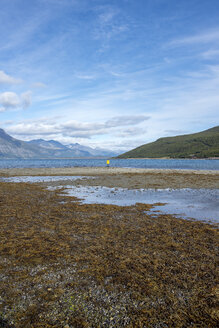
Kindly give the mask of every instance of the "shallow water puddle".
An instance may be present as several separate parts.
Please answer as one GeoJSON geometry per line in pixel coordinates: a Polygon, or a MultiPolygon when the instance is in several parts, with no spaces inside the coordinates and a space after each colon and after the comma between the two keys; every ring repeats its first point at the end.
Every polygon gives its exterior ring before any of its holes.
{"type": "Polygon", "coordinates": [[[13,182],[18,183],[22,182],[27,183],[32,183],[51,182],[62,181],[84,179],[92,178],[94,177],[78,176],[17,176],[15,177],[1,178],[0,181],[9,182],[13,182]]]}
{"type": "Polygon", "coordinates": [[[154,215],[161,213],[170,214],[185,218],[192,218],[204,220],[210,220],[215,222],[219,222],[219,190],[211,189],[187,189],[189,188],[181,189],[144,189],[132,190],[120,188],[111,188],[96,186],[98,187],[90,187],[79,186],[75,187],[71,186],[65,186],[67,195],[82,199],[81,203],[98,204],[112,204],[122,206],[126,206],[133,205],[137,203],[146,203],[150,204],[157,203],[165,203],[165,205],[155,207],[150,213],[154,215]]]}
{"type": "Polygon", "coordinates": [[[93,179],[96,177],[86,176],[19,176],[17,177],[1,178],[0,181],[10,182],[47,183],[60,182],[58,186],[48,187],[51,190],[61,188],[65,188],[66,192],[65,195],[73,196],[81,199],[81,203],[94,204],[110,204],[122,206],[129,206],[138,203],[154,204],[155,203],[165,203],[164,205],[156,206],[148,213],[156,217],[158,214],[172,214],[178,217],[187,218],[192,218],[202,220],[209,220],[215,222],[219,222],[219,189],[191,189],[187,188],[183,189],[138,189],[132,190],[124,188],[112,188],[97,186],[81,186],[67,185],[66,182],[70,183],[72,181],[84,179],[93,179]],[[65,181],[65,185],[62,185],[61,181],[65,181]]]}

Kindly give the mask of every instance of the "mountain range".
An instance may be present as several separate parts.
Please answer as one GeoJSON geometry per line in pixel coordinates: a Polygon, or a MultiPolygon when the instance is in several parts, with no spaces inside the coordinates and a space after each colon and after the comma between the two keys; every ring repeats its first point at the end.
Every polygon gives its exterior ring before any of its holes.
{"type": "Polygon", "coordinates": [[[118,156],[118,158],[183,158],[200,158],[219,157],[219,126],[217,126],[212,128],[198,133],[161,138],[153,142],[143,145],[125,153],[118,156]]]}
{"type": "Polygon", "coordinates": [[[23,141],[12,137],[8,134],[2,129],[0,129],[0,158],[6,158],[10,159],[19,158],[57,158],[97,157],[110,157],[118,155],[118,153],[99,148],[93,148],[84,146],[77,143],[73,144],[65,145],[57,141],[53,140],[46,141],[48,140],[39,139],[28,141],[23,141]]]}
{"type": "Polygon", "coordinates": [[[25,159],[54,158],[71,158],[108,157],[127,158],[200,158],[219,157],[219,126],[215,127],[198,133],[161,138],[153,142],[143,145],[118,156],[119,154],[105,149],[97,148],[93,148],[81,145],[77,143],[65,145],[55,140],[49,140],[39,139],[28,141],[24,141],[14,138],[8,134],[2,129],[0,129],[0,159],[17,159],[21,158],[25,159]]]}

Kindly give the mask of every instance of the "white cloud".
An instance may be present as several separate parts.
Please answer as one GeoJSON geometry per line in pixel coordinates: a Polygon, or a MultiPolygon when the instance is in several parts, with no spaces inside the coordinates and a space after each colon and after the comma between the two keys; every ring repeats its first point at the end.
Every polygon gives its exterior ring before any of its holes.
{"type": "Polygon", "coordinates": [[[174,40],[169,43],[171,45],[176,45],[174,46],[181,45],[187,45],[203,43],[209,43],[219,41],[219,29],[215,29],[213,30],[209,30],[209,31],[194,35],[189,36],[187,37],[181,38],[174,40]]]}
{"type": "Polygon", "coordinates": [[[7,129],[8,132],[12,133],[17,136],[21,135],[25,136],[30,135],[30,136],[41,135],[39,136],[47,135],[55,133],[59,133],[59,129],[60,130],[58,126],[47,123],[39,123],[35,122],[31,123],[21,123],[23,122],[16,124],[9,127],[7,129]]]}
{"type": "Polygon", "coordinates": [[[22,80],[18,79],[15,78],[7,74],[3,71],[0,71],[0,84],[17,84],[22,82],[22,80]]]}
{"type": "Polygon", "coordinates": [[[146,129],[144,128],[145,129],[141,128],[137,128],[136,130],[136,127],[130,127],[130,128],[122,130],[122,131],[116,133],[115,136],[125,138],[132,138],[138,135],[144,135],[146,133],[146,129]]]}
{"type": "Polygon", "coordinates": [[[5,92],[0,94],[0,99],[1,111],[6,111],[12,109],[17,109],[22,108],[24,109],[30,106],[31,102],[31,93],[32,92],[28,91],[24,93],[20,95],[20,96],[13,92],[5,92]]]}
{"type": "MultiPolygon", "coordinates": [[[[160,137],[174,134],[173,130],[185,130],[189,133],[203,130],[217,124],[219,100],[218,92],[219,82],[219,66],[215,65],[208,65],[197,71],[185,71],[183,75],[175,76],[162,86],[158,85],[154,82],[152,85],[143,80],[139,84],[135,84],[134,75],[130,78],[126,78],[127,83],[119,84],[119,86],[111,89],[105,89],[98,93],[85,94],[84,98],[72,100],[72,104],[67,107],[67,109],[63,108],[63,113],[66,117],[61,117],[52,122],[50,117],[40,122],[27,122],[20,124],[12,125],[6,129],[20,139],[46,138],[50,139],[63,140],[84,140],[88,145],[97,144],[102,147],[106,147],[110,140],[111,144],[114,145],[114,149],[123,147],[131,149],[133,144],[135,146],[152,141],[160,137]],[[121,101],[124,97],[123,93],[130,89],[128,100],[123,104],[121,101]],[[121,109],[126,115],[117,116],[121,109]],[[145,110],[137,111],[143,103],[145,110]],[[134,112],[139,115],[127,115],[134,112]],[[196,121],[199,120],[199,123],[192,123],[196,121]],[[135,112],[132,108],[136,108],[135,112]],[[70,119],[74,117],[75,120],[70,119]]],[[[61,115],[62,111],[57,111],[52,113],[61,115]]]]}
{"type": "Polygon", "coordinates": [[[32,102],[32,93],[31,91],[27,91],[27,92],[21,94],[21,98],[22,106],[24,109],[28,108],[30,106],[32,102]]]}
{"type": "Polygon", "coordinates": [[[72,121],[68,121],[68,122],[61,124],[61,127],[66,130],[77,131],[83,131],[81,132],[88,131],[86,132],[90,131],[97,130],[95,131],[102,129],[104,126],[104,124],[100,123],[90,123],[84,122],[72,121]]]}
{"type": "Polygon", "coordinates": [[[13,92],[5,92],[1,94],[0,95],[0,102],[3,107],[4,108],[6,109],[15,108],[19,106],[20,102],[19,98],[17,94],[13,92]]]}
{"type": "Polygon", "coordinates": [[[121,116],[115,117],[110,120],[107,121],[105,125],[107,127],[114,127],[123,126],[132,125],[136,125],[144,121],[149,119],[150,118],[149,116],[141,115],[132,115],[128,116],[121,116]]]}
{"type": "Polygon", "coordinates": [[[142,115],[134,115],[132,116],[121,116],[112,118],[112,119],[102,123],[93,122],[93,123],[74,121],[70,121],[62,123],[53,122],[48,120],[40,120],[31,122],[22,122],[11,126],[7,128],[7,131],[12,134],[18,136],[29,136],[31,137],[35,135],[40,136],[56,134],[60,134],[64,137],[83,138],[88,139],[100,135],[104,135],[117,134],[123,131],[123,127],[131,126],[129,131],[126,127],[123,135],[129,135],[136,130],[135,126],[146,120],[150,118],[142,115]]]}

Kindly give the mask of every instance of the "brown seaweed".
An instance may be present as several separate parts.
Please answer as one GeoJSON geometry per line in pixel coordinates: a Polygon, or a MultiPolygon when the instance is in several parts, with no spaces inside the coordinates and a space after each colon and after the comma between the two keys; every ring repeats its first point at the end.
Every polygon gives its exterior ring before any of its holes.
{"type": "Polygon", "coordinates": [[[215,226],[200,222],[177,219],[169,215],[160,215],[155,219],[146,213],[152,206],[143,204],[127,207],[108,205],[92,205],[80,204],[74,197],[64,197],[56,191],[45,190],[39,185],[7,183],[0,183],[0,221],[1,225],[0,238],[0,278],[0,327],[24,327],[166,327],[216,327],[219,317],[217,306],[219,291],[217,286],[218,232],[215,226]]]}

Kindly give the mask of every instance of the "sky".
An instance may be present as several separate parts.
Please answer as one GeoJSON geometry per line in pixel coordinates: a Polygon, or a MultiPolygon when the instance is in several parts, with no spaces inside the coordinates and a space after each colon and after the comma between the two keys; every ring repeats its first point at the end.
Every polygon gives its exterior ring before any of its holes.
{"type": "Polygon", "coordinates": [[[76,143],[92,147],[98,147],[120,152],[126,151],[162,137],[194,133],[219,125],[219,0],[42,0],[0,0],[0,127],[14,137],[22,140],[43,139],[47,140],[54,139],[65,144],[76,143]]]}

